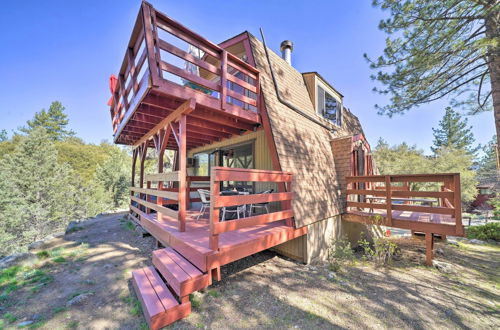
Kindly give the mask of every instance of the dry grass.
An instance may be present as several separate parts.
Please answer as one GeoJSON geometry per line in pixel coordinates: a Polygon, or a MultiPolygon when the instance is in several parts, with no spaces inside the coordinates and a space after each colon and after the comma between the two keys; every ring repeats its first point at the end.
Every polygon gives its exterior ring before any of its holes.
{"type": "MultiPolygon", "coordinates": [[[[209,328],[213,329],[246,328],[300,328],[304,329],[323,328],[401,328],[405,329],[454,328],[499,329],[500,285],[499,273],[500,251],[499,247],[460,244],[459,248],[439,242],[436,247],[444,252],[436,259],[453,264],[457,274],[443,274],[434,269],[422,266],[424,256],[422,241],[405,239],[398,242],[403,252],[403,256],[390,267],[376,267],[372,263],[359,261],[343,267],[336,273],[331,272],[327,264],[308,266],[278,256],[271,252],[264,252],[244,259],[223,268],[223,280],[202,293],[192,294],[193,312],[189,317],[174,324],[171,328],[178,329],[209,328]]],[[[39,254],[38,260],[13,276],[27,282],[34,278],[32,283],[17,282],[17,287],[0,298],[1,318],[5,328],[13,327],[21,321],[37,319],[31,326],[46,329],[141,329],[146,326],[130,282],[130,270],[149,265],[154,243],[151,237],[141,238],[117,215],[85,222],[82,229],[69,234],[55,247],[39,254]],[[79,305],[66,306],[68,299],[83,292],[93,292],[91,296],[79,305]],[[36,290],[31,288],[41,284],[36,290]]],[[[14,278],[4,278],[4,284],[14,278]]]]}

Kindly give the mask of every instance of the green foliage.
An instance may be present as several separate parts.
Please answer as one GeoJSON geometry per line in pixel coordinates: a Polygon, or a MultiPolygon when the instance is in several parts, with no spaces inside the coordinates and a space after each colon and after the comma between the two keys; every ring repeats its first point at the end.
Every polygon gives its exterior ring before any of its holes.
{"type": "Polygon", "coordinates": [[[492,109],[491,100],[490,80],[499,79],[491,76],[498,73],[490,72],[488,59],[493,59],[499,48],[499,31],[498,26],[500,3],[492,1],[458,0],[410,0],[406,1],[390,0],[373,0],[374,5],[389,13],[389,18],[380,21],[379,28],[388,35],[383,55],[374,60],[369,59],[371,68],[380,70],[372,78],[379,81],[384,87],[375,90],[382,94],[390,94],[390,104],[379,108],[380,112],[390,115],[404,112],[419,105],[447,96],[461,98],[452,103],[464,105],[471,112],[483,111],[492,109]]]}
{"type": "Polygon", "coordinates": [[[450,107],[446,107],[445,114],[439,124],[439,128],[432,128],[434,137],[433,146],[431,147],[432,151],[436,153],[440,149],[444,147],[448,148],[464,150],[474,155],[478,151],[478,147],[473,147],[475,140],[472,131],[472,127],[468,126],[468,122],[467,118],[463,119],[461,115],[450,107]]]}
{"type": "Polygon", "coordinates": [[[111,198],[114,207],[122,207],[126,205],[129,197],[128,191],[130,184],[129,177],[130,179],[130,157],[125,150],[121,150],[115,147],[111,152],[109,157],[102,164],[97,166],[95,174],[95,180],[101,184],[106,192],[111,198]]]}
{"type": "Polygon", "coordinates": [[[472,239],[477,239],[486,241],[487,240],[491,240],[500,241],[500,222],[493,222],[484,225],[478,226],[471,226],[466,228],[466,234],[467,238],[472,239]]]}
{"type": "Polygon", "coordinates": [[[58,101],[53,101],[48,110],[43,109],[39,112],[35,113],[34,119],[27,121],[27,127],[21,127],[19,130],[22,132],[29,134],[33,129],[41,127],[45,129],[50,139],[54,141],[62,140],[75,134],[73,131],[66,129],[69,121],[64,111],[65,107],[58,101]]]}
{"type": "Polygon", "coordinates": [[[496,195],[496,196],[488,201],[488,204],[493,207],[493,215],[494,219],[499,220],[500,220],[500,196],[498,195],[496,195]]]}
{"type": "MultiPolygon", "coordinates": [[[[475,173],[471,168],[473,164],[472,156],[467,151],[448,148],[442,148],[438,149],[433,157],[429,157],[425,156],[422,150],[418,150],[415,146],[409,146],[405,143],[393,146],[389,146],[385,141],[380,140],[374,151],[374,158],[378,169],[382,175],[389,174],[411,174],[434,173],[460,173],[461,177],[461,182],[462,202],[468,202],[472,201],[477,193],[475,173]]],[[[439,187],[432,185],[412,184],[411,189],[438,189],[439,187]]]]}
{"type": "Polygon", "coordinates": [[[3,142],[8,140],[8,134],[6,130],[5,129],[1,129],[3,130],[0,130],[0,142],[3,142]]]}
{"type": "Polygon", "coordinates": [[[375,238],[373,245],[368,241],[364,238],[358,241],[358,243],[363,249],[364,254],[363,259],[374,261],[378,265],[386,265],[391,264],[398,250],[397,244],[391,241],[386,238],[375,238]]]}
{"type": "Polygon", "coordinates": [[[479,160],[478,165],[477,176],[478,180],[482,183],[491,183],[500,181],[499,173],[499,169],[497,167],[497,150],[495,146],[497,138],[494,135],[492,139],[488,144],[483,147],[484,156],[479,160]]]}
{"type": "Polygon", "coordinates": [[[348,264],[354,262],[354,252],[349,241],[346,236],[340,239],[332,239],[332,240],[328,249],[328,260],[330,264],[330,269],[336,272],[340,270],[344,264],[348,264]]]}
{"type": "Polygon", "coordinates": [[[30,130],[28,135],[22,138],[15,147],[14,151],[0,159],[0,221],[2,225],[0,229],[0,255],[7,254],[21,249],[28,244],[47,236],[52,233],[63,229],[70,220],[93,215],[97,212],[102,212],[104,207],[101,200],[95,198],[99,190],[95,187],[85,186],[75,174],[69,165],[58,163],[58,154],[53,142],[44,128],[39,127],[30,130]]]}

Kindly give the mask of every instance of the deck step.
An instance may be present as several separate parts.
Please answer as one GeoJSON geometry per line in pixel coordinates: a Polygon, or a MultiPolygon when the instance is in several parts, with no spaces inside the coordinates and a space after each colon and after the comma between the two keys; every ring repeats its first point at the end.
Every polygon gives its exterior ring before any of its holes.
{"type": "Polygon", "coordinates": [[[209,284],[209,275],[203,273],[181,255],[171,248],[166,248],[153,251],[153,264],[165,279],[169,285],[182,300],[191,293],[206,288],[209,284]]]}
{"type": "Polygon", "coordinates": [[[191,311],[191,304],[188,299],[185,303],[180,303],[170,291],[157,272],[153,267],[146,267],[132,271],[133,280],[133,284],[137,294],[141,302],[145,318],[150,328],[154,330],[159,329],[189,315],[191,311]]]}

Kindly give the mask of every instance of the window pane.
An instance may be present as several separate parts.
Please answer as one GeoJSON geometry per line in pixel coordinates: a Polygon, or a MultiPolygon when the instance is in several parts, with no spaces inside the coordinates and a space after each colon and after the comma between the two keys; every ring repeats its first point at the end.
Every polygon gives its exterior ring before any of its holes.
{"type": "Polygon", "coordinates": [[[194,175],[197,176],[208,176],[209,174],[209,155],[206,153],[202,153],[194,155],[194,160],[195,164],[194,169],[194,175]]]}
{"type": "Polygon", "coordinates": [[[318,113],[324,116],[325,110],[325,92],[319,85],[318,87],[318,91],[317,104],[318,113]]]}
{"type": "Polygon", "coordinates": [[[338,104],[336,99],[329,94],[325,92],[325,106],[324,117],[329,120],[336,124],[338,124],[337,120],[338,104]]]}

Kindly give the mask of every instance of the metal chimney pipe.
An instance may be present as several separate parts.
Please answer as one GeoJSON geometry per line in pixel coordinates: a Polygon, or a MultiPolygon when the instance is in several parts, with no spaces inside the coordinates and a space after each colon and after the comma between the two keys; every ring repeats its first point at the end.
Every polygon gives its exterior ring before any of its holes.
{"type": "Polygon", "coordinates": [[[290,65],[292,65],[291,58],[291,54],[293,50],[293,45],[292,41],[288,40],[286,40],[281,43],[280,47],[282,54],[282,58],[290,65]]]}

